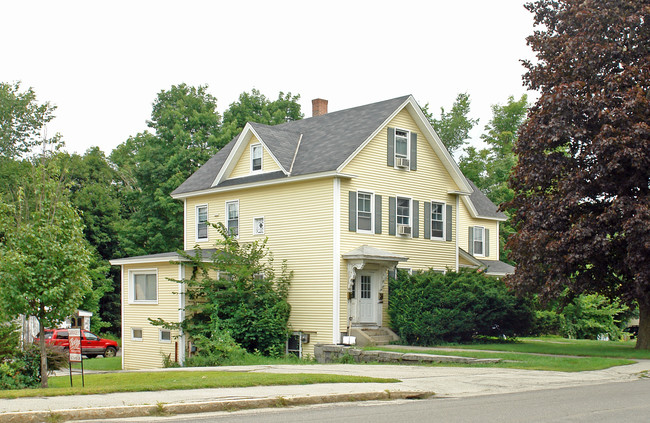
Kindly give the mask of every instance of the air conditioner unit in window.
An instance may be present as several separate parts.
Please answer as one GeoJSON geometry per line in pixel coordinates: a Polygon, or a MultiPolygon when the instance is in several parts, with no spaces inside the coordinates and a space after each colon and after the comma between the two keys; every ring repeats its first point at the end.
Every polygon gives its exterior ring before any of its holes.
{"type": "Polygon", "coordinates": [[[409,159],[400,157],[396,158],[396,166],[400,168],[409,168],[410,164],[409,159]]]}
{"type": "Polygon", "coordinates": [[[411,226],[407,225],[398,225],[398,234],[401,235],[411,235],[411,226]]]}

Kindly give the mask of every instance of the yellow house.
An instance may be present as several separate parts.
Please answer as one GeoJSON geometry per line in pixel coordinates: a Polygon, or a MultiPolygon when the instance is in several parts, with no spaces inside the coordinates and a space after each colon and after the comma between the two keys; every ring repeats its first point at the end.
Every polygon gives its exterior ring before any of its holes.
{"type": "MultiPolygon", "coordinates": [[[[327,100],[313,100],[314,117],[274,126],[248,122],[241,134],[224,147],[173,192],[172,197],[184,203],[184,250],[213,248],[219,233],[206,223],[222,223],[244,242],[266,238],[278,264],[285,260],[294,273],[289,294],[291,309],[290,325],[294,334],[288,342],[289,348],[303,354],[311,354],[316,343],[342,343],[344,335],[355,335],[359,343],[393,337],[388,319],[388,274],[397,267],[412,270],[456,270],[463,266],[481,267],[489,274],[504,275],[513,269],[498,259],[498,224],[506,218],[461,172],[411,95],[327,114],[327,100]]],[[[148,317],[182,322],[185,301],[182,287],[168,279],[183,279],[185,265],[169,263],[179,258],[176,252],[112,260],[122,267],[122,297],[123,369],[161,367],[163,354],[182,363],[187,346],[183,335],[148,324],[148,317]]]]}

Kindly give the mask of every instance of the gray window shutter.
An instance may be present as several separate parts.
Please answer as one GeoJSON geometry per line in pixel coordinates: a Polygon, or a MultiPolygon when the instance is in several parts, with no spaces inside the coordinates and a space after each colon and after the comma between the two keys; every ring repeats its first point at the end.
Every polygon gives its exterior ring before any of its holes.
{"type": "Polygon", "coordinates": [[[357,224],[356,226],[357,220],[357,195],[356,191],[349,191],[349,231],[355,232],[357,229],[357,224]]]}
{"type": "Polygon", "coordinates": [[[377,234],[381,234],[382,232],[382,196],[380,195],[375,195],[375,233],[377,234]]]}
{"type": "Polygon", "coordinates": [[[446,205],[446,212],[445,216],[446,222],[445,221],[446,227],[446,241],[452,241],[453,221],[453,206],[451,205],[446,205]]]}
{"type": "Polygon", "coordinates": [[[469,228],[468,241],[468,253],[471,255],[475,254],[474,253],[473,246],[473,242],[474,230],[473,226],[470,226],[469,228]]]}
{"type": "Polygon", "coordinates": [[[413,200],[412,203],[413,210],[412,215],[413,218],[412,235],[415,239],[419,237],[419,201],[413,200]]]}
{"type": "Polygon", "coordinates": [[[489,256],[489,231],[486,227],[484,231],[484,254],[486,257],[489,256]]]}
{"type": "Polygon", "coordinates": [[[424,238],[426,239],[430,239],[431,237],[431,203],[427,201],[427,202],[424,203],[424,238]]]}
{"type": "Polygon", "coordinates": [[[395,128],[388,127],[387,140],[387,165],[394,168],[395,150],[394,152],[395,142],[395,128]]]}
{"type": "Polygon", "coordinates": [[[417,134],[413,132],[411,132],[410,153],[410,170],[416,170],[417,168],[417,134]]]}
{"type": "Polygon", "coordinates": [[[389,235],[396,235],[396,197],[389,197],[389,235]]]}

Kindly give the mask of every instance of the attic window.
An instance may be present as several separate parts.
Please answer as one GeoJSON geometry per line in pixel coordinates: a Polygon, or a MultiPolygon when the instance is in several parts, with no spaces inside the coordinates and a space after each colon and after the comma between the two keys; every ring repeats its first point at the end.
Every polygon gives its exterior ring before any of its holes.
{"type": "Polygon", "coordinates": [[[404,130],[397,129],[395,132],[395,158],[401,158],[408,159],[409,145],[409,139],[408,132],[404,130]]]}
{"type": "Polygon", "coordinates": [[[262,171],[262,148],[261,144],[255,144],[251,146],[251,172],[262,171]]]}

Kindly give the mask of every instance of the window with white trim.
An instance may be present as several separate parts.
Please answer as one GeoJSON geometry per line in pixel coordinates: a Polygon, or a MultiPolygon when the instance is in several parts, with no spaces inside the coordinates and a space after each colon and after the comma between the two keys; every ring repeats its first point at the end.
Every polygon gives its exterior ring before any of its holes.
{"type": "Polygon", "coordinates": [[[157,303],[157,271],[155,270],[146,270],[130,271],[130,283],[131,301],[135,303],[157,303]]]}
{"type": "Polygon", "coordinates": [[[264,221],[264,217],[257,217],[253,219],[253,234],[256,235],[263,235],[264,233],[265,225],[264,221]]]}
{"type": "Polygon", "coordinates": [[[443,203],[431,202],[431,238],[445,239],[445,204],[443,203]]]}
{"type": "Polygon", "coordinates": [[[396,208],[396,221],[398,225],[410,226],[411,206],[411,199],[403,197],[397,197],[396,202],[397,207],[396,208]]]}
{"type": "Polygon", "coordinates": [[[131,329],[132,337],[131,339],[135,341],[142,341],[143,337],[143,332],[141,328],[133,328],[131,329]]]}
{"type": "Polygon", "coordinates": [[[410,146],[409,145],[410,141],[409,131],[404,130],[400,129],[395,129],[395,158],[402,158],[409,159],[410,146]]]}
{"type": "Polygon", "coordinates": [[[253,144],[250,151],[251,153],[251,172],[262,171],[262,152],[263,152],[261,144],[253,144]]]}
{"type": "Polygon", "coordinates": [[[228,231],[232,236],[237,237],[239,233],[239,200],[232,201],[226,202],[226,227],[228,231]]]}
{"type": "Polygon", "coordinates": [[[160,329],[159,336],[159,342],[164,343],[170,343],[171,341],[171,331],[167,329],[160,329]]]}
{"type": "Polygon", "coordinates": [[[196,208],[196,237],[197,241],[204,241],[208,239],[208,223],[207,225],[208,217],[208,205],[197,205],[196,208]]]}
{"type": "Polygon", "coordinates": [[[473,254],[476,256],[485,256],[485,228],[480,226],[474,226],[473,233],[473,254]]]}
{"type": "Polygon", "coordinates": [[[357,197],[357,230],[360,232],[373,232],[373,194],[365,192],[358,192],[357,197]]]}

